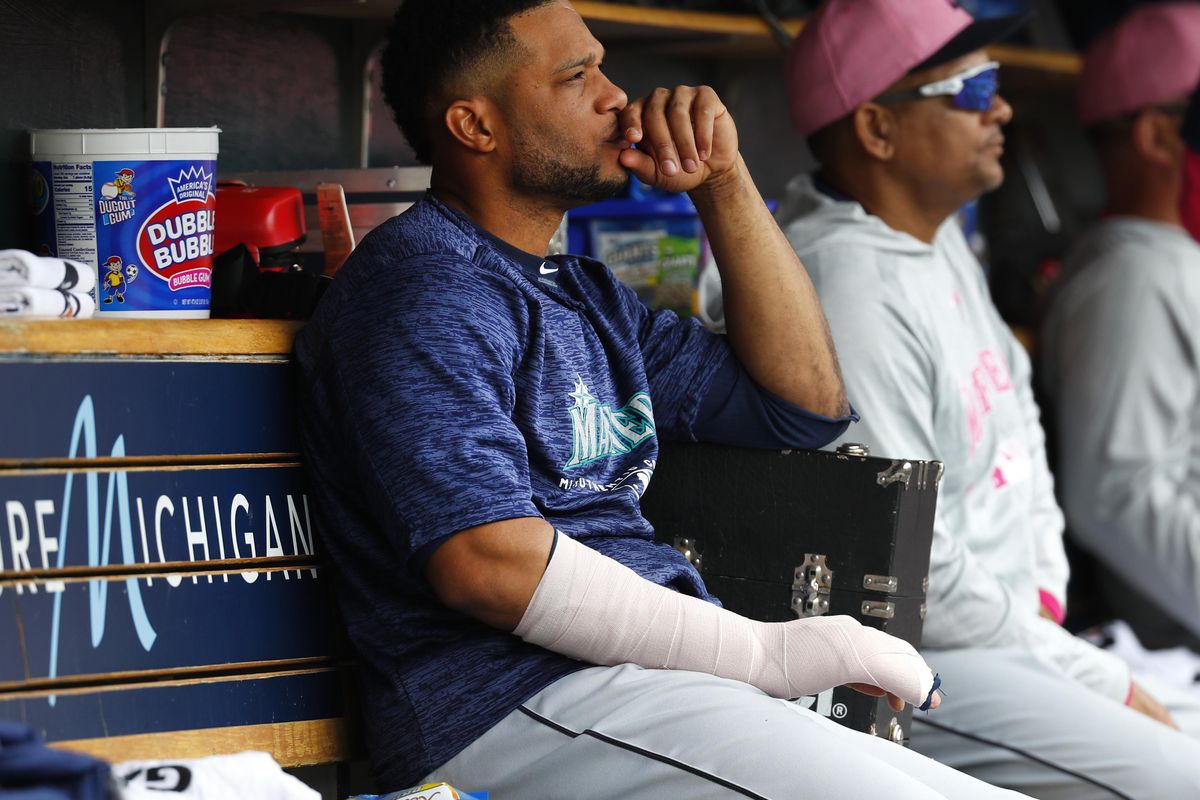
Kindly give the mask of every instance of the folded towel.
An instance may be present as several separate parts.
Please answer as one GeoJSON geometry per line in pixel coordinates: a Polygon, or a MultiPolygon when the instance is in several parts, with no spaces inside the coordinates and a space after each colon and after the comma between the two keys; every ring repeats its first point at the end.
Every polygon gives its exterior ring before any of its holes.
{"type": "Polygon", "coordinates": [[[64,315],[76,318],[89,318],[95,316],[97,307],[95,299],[89,294],[73,290],[62,292],[67,296],[69,305],[73,307],[74,314],[64,315]]]}
{"type": "Polygon", "coordinates": [[[85,293],[92,292],[96,286],[97,270],[90,265],[65,259],[38,256],[25,250],[0,250],[0,287],[19,286],[48,289],[59,289],[85,293]]]}
{"type": "Polygon", "coordinates": [[[244,751],[239,753],[216,755],[193,759],[134,761],[121,762],[112,768],[121,786],[120,797],[124,800],[241,800],[320,800],[321,794],[304,783],[298,778],[283,771],[270,754],[257,751],[244,751]]]}
{"type": "Polygon", "coordinates": [[[96,310],[95,300],[88,294],[79,292],[37,288],[0,286],[0,316],[43,317],[84,318],[92,317],[96,310]]]}

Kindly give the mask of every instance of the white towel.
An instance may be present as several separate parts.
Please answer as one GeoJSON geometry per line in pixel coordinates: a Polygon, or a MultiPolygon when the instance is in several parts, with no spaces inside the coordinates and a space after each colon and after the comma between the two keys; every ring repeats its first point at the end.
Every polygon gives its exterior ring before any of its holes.
{"type": "Polygon", "coordinates": [[[120,786],[120,796],[125,800],[320,800],[321,794],[303,783],[300,779],[284,772],[269,754],[255,751],[191,759],[122,762],[113,766],[113,773],[120,786]]]}
{"type": "Polygon", "coordinates": [[[86,318],[94,316],[96,309],[95,300],[88,294],[72,291],[23,287],[8,287],[0,286],[0,316],[86,318]]]}
{"type": "Polygon", "coordinates": [[[0,250],[0,287],[19,286],[47,289],[59,289],[85,293],[92,292],[96,286],[97,269],[87,264],[59,258],[41,257],[24,250],[0,250]]]}

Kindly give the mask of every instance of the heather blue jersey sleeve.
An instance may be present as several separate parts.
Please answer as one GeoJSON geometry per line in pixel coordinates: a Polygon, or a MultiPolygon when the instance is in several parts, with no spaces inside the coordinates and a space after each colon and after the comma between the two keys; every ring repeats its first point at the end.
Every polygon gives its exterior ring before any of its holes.
{"type": "Polygon", "coordinates": [[[837,439],[858,416],[853,410],[848,417],[832,418],[815,413],[782,398],[757,384],[736,358],[730,357],[714,377],[701,403],[693,430],[697,440],[730,445],[764,448],[797,448],[818,449],[837,439]]]}
{"type": "Polygon", "coordinates": [[[726,338],[708,331],[696,318],[681,319],[671,310],[649,311],[627,287],[622,286],[623,311],[637,319],[639,341],[654,402],[656,423],[665,437],[761,448],[818,448],[836,439],[858,415],[832,419],[809,411],[757,386],[730,350],[726,338]]]}
{"type": "Polygon", "coordinates": [[[504,278],[462,259],[446,255],[397,263],[389,279],[372,288],[372,304],[343,316],[329,339],[348,422],[356,439],[360,486],[377,520],[393,522],[382,526],[403,561],[419,576],[423,556],[456,531],[498,520],[540,514],[531,500],[528,455],[523,437],[511,417],[516,400],[513,373],[523,354],[527,309],[504,278]]]}

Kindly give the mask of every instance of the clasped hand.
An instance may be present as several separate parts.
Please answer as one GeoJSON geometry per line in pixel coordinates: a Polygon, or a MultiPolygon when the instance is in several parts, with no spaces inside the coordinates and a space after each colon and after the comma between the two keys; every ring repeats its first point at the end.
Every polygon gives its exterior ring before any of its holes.
{"type": "Polygon", "coordinates": [[[624,150],[620,155],[620,164],[645,184],[671,192],[686,192],[700,187],[713,179],[729,173],[738,163],[738,144],[736,127],[729,112],[710,87],[677,86],[673,89],[657,88],[648,96],[631,102],[619,112],[619,124],[627,142],[637,147],[624,150]]]}

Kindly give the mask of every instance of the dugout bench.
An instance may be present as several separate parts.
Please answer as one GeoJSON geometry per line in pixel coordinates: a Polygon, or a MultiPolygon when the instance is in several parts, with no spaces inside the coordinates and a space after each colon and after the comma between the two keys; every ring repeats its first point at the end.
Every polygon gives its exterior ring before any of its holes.
{"type": "Polygon", "coordinates": [[[6,386],[7,416],[0,445],[0,717],[27,722],[50,741],[113,761],[147,758],[183,758],[253,749],[270,752],[285,768],[344,761],[361,752],[347,723],[346,659],[323,573],[288,404],[288,355],[298,324],[272,321],[91,321],[0,322],[0,385],[6,386]]]}
{"type": "MultiPolygon", "coordinates": [[[[252,749],[270,752],[284,768],[340,764],[325,796],[371,789],[350,765],[366,753],[356,730],[351,655],[339,632],[293,430],[288,355],[299,323],[238,320],[0,321],[0,381],[7,399],[0,450],[0,717],[26,722],[57,746],[88,752],[112,762],[148,758],[184,758],[252,749]]],[[[688,556],[732,608],[769,620],[819,613],[848,613],[916,642],[919,636],[939,465],[867,458],[864,453],[779,453],[687,446],[669,449],[645,499],[648,516],[688,556]]],[[[893,715],[882,702],[839,692],[806,704],[857,728],[902,741],[908,717],[893,715]]]]}

